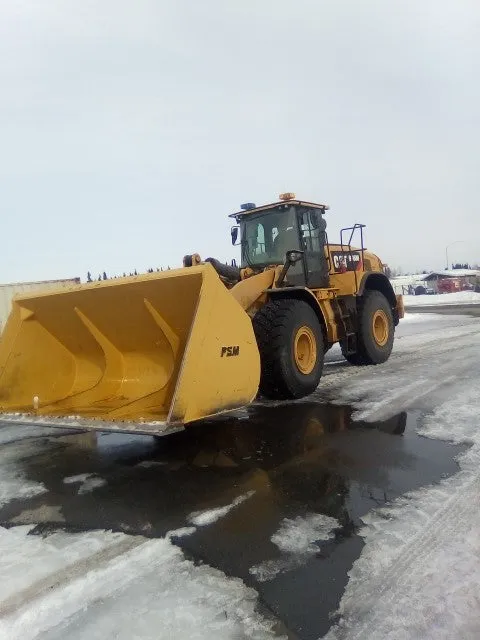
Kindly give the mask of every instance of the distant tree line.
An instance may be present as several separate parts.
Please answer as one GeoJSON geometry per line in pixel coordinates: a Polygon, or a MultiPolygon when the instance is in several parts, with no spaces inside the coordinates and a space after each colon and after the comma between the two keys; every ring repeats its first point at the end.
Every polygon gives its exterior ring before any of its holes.
{"type": "MultiPolygon", "coordinates": [[[[131,277],[138,276],[139,274],[136,269],[132,272],[127,273],[125,272],[120,276],[118,275],[108,276],[105,271],[101,274],[98,275],[98,278],[93,278],[90,271],[87,272],[87,282],[100,281],[105,280],[116,279],[122,277],[131,277]]],[[[164,270],[163,267],[157,268],[156,269],[152,268],[147,269],[146,273],[160,272],[164,270]]],[[[170,270],[170,266],[168,266],[166,270],[170,270]]]]}
{"type": "Polygon", "coordinates": [[[471,269],[472,267],[467,263],[461,264],[463,263],[455,263],[457,264],[452,264],[452,270],[459,269],[471,269]]]}

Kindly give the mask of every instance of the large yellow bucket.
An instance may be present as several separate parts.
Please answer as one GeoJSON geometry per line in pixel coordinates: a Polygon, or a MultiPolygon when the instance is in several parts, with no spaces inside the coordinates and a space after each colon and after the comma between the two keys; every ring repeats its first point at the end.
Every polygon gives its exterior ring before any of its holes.
{"type": "Polygon", "coordinates": [[[178,425],[246,405],[256,397],[260,374],[260,360],[251,320],[221,281],[210,264],[200,266],[76,286],[71,288],[17,297],[0,341],[0,414],[26,414],[44,424],[44,416],[96,419],[100,421],[178,425]]]}

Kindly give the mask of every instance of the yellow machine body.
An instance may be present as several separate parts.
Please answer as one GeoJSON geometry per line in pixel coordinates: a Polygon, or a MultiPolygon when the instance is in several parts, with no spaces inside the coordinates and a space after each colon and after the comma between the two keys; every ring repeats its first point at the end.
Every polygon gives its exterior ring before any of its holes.
{"type": "MultiPolygon", "coordinates": [[[[312,306],[322,327],[324,348],[346,339],[345,304],[355,305],[368,278],[378,287],[390,287],[380,258],[364,249],[359,249],[325,243],[323,260],[328,264],[327,287],[310,288],[289,284],[288,262],[257,268],[244,267],[240,269],[202,261],[195,253],[182,268],[138,276],[76,285],[68,289],[50,290],[17,297],[0,340],[0,422],[40,424],[83,428],[164,434],[200,419],[248,405],[255,399],[261,385],[262,360],[252,321],[256,313],[275,296],[292,296],[312,306]]],[[[390,290],[390,305],[397,319],[403,317],[403,301],[390,290]]],[[[325,205],[311,205],[324,211],[325,205]]],[[[275,205],[254,209],[264,211],[275,205]]]]}
{"type": "Polygon", "coordinates": [[[164,425],[182,424],[251,403],[257,392],[260,372],[260,361],[251,320],[208,263],[203,265],[134,277],[75,286],[70,289],[20,297],[16,299],[0,342],[0,412],[54,417],[87,418],[118,423],[157,423],[156,429],[164,425]]]}

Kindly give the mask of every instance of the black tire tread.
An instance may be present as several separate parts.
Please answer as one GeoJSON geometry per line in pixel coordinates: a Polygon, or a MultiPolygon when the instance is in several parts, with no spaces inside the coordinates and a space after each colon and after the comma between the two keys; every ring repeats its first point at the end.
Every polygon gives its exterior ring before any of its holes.
{"type": "MultiPolygon", "coordinates": [[[[292,314],[297,314],[300,308],[304,306],[312,309],[305,301],[288,298],[279,298],[268,301],[256,314],[253,319],[253,326],[261,358],[261,368],[260,391],[262,395],[271,399],[287,399],[300,397],[298,393],[294,393],[286,381],[277,355],[279,350],[284,347],[286,326],[292,314]]],[[[323,355],[323,344],[320,349],[323,355]]]]}
{"type": "MultiPolygon", "coordinates": [[[[374,298],[378,298],[382,302],[386,301],[385,296],[380,292],[376,290],[367,290],[359,299],[357,305],[357,316],[358,320],[357,335],[357,352],[352,354],[346,354],[346,344],[341,344],[342,354],[349,363],[356,366],[374,365],[378,363],[373,359],[369,353],[362,337],[363,333],[364,323],[370,320],[364,310],[367,303],[374,298]]],[[[394,333],[393,319],[392,317],[391,332],[394,333]]]]}

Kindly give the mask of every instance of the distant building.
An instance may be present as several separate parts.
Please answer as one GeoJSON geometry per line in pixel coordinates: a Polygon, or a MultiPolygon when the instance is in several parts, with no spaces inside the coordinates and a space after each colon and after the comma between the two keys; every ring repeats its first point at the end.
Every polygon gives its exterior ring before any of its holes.
{"type": "Polygon", "coordinates": [[[69,279],[51,280],[45,281],[27,282],[4,284],[0,284],[0,333],[2,332],[11,310],[11,306],[12,300],[17,294],[28,293],[32,291],[39,291],[57,288],[63,288],[72,286],[80,283],[80,278],[73,278],[69,279]]]}
{"type": "Polygon", "coordinates": [[[480,285],[480,271],[471,269],[454,269],[452,270],[433,271],[427,274],[416,274],[405,276],[399,276],[390,280],[396,294],[413,295],[434,294],[465,290],[473,290],[480,285]]]}
{"type": "Polygon", "coordinates": [[[443,293],[466,290],[474,290],[480,279],[480,271],[471,269],[454,269],[452,270],[445,270],[431,273],[425,276],[424,281],[433,289],[435,293],[443,293]]]}
{"type": "Polygon", "coordinates": [[[389,279],[396,294],[407,295],[410,293],[414,293],[415,288],[420,285],[424,286],[424,280],[427,274],[411,274],[413,275],[400,276],[389,279]]]}

